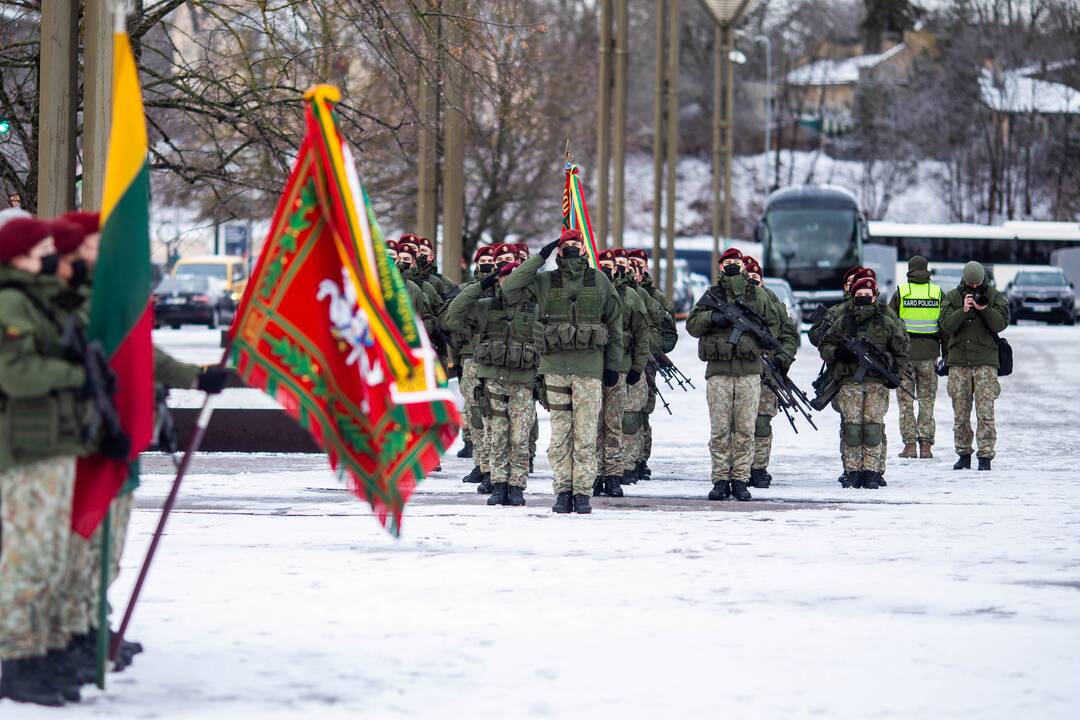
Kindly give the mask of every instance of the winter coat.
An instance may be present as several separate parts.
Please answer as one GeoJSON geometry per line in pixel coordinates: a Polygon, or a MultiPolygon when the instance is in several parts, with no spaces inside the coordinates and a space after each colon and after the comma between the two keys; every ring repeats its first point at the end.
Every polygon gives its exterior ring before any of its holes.
{"type": "Polygon", "coordinates": [[[647,309],[642,299],[638,294],[632,282],[625,277],[615,279],[614,285],[622,304],[623,332],[623,353],[618,368],[619,372],[626,373],[633,369],[642,374],[651,354],[650,345],[651,331],[647,309]]]}
{"type": "MultiPolygon", "coordinates": [[[[910,346],[906,331],[893,312],[877,302],[868,306],[856,306],[851,299],[843,303],[839,311],[835,313],[834,322],[821,340],[819,347],[820,357],[831,366],[833,377],[841,384],[855,383],[854,377],[859,369],[858,361],[847,356],[842,342],[843,338],[868,338],[881,347],[893,358],[896,373],[901,375],[906,371],[909,359],[910,346]]],[[[884,384],[886,379],[875,373],[867,373],[862,381],[884,384]]]]}
{"type": "Polygon", "coordinates": [[[509,304],[501,292],[487,293],[478,282],[470,283],[449,303],[444,319],[447,329],[457,333],[470,332],[473,352],[472,357],[477,366],[477,377],[517,384],[532,385],[536,377],[539,357],[535,344],[535,327],[538,317],[538,307],[531,299],[515,304],[509,304]]]}
{"type": "Polygon", "coordinates": [[[987,286],[987,304],[984,310],[973,309],[967,313],[963,312],[964,301],[963,284],[945,294],[938,325],[946,343],[948,365],[955,367],[999,366],[998,346],[994,335],[1003,331],[1009,326],[1009,305],[1004,295],[994,288],[987,286]]]}
{"type": "Polygon", "coordinates": [[[693,308],[686,322],[688,334],[699,339],[699,358],[707,362],[706,377],[759,375],[761,371],[762,349],[757,339],[745,332],[733,346],[728,340],[733,331],[731,327],[719,327],[712,321],[713,309],[707,299],[732,302],[739,301],[765,319],[766,326],[772,336],[778,339],[781,332],[779,320],[764,289],[748,283],[745,274],[733,277],[721,276],[717,284],[711,287],[693,308]]]}

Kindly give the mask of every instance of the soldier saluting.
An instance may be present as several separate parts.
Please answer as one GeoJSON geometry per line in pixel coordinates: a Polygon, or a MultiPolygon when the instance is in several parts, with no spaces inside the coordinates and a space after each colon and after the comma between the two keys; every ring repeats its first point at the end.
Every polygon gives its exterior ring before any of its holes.
{"type": "Polygon", "coordinates": [[[871,278],[864,277],[851,284],[852,297],[845,302],[819,346],[821,358],[831,366],[833,376],[840,385],[837,401],[842,417],[843,429],[842,456],[845,474],[844,487],[875,489],[881,487],[886,465],[885,431],[884,419],[889,403],[889,387],[885,384],[897,376],[902,376],[908,363],[909,341],[903,328],[892,312],[877,303],[877,282],[871,278]],[[863,349],[869,352],[865,357],[856,353],[863,349]]]}
{"type": "Polygon", "coordinates": [[[597,473],[597,437],[603,386],[613,387],[619,380],[618,366],[623,352],[622,310],[614,287],[604,274],[588,265],[583,234],[578,229],[565,229],[557,241],[553,241],[511,273],[502,286],[503,298],[513,305],[530,299],[539,307],[539,319],[535,334],[551,421],[551,440],[547,454],[554,473],[555,504],[552,509],[557,513],[591,513],[590,496],[597,473]],[[541,272],[543,265],[558,246],[557,270],[541,272]]]}
{"type": "Polygon", "coordinates": [[[707,498],[718,501],[732,496],[741,501],[752,499],[747,487],[750,478],[761,384],[762,343],[766,335],[774,340],[781,330],[775,314],[770,312],[771,302],[761,287],[748,283],[741,252],[731,247],[720,256],[721,277],[697,303],[688,317],[686,328],[691,336],[699,338],[698,355],[706,363],[707,397],[711,426],[710,448],[713,487],[707,498]],[[762,333],[758,335],[735,326],[736,317],[760,325],[762,333]]]}

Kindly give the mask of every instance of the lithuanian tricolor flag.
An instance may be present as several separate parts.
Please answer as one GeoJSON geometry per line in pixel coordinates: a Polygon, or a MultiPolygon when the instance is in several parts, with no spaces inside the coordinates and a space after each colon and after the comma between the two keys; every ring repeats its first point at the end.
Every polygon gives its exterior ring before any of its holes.
{"type": "Polygon", "coordinates": [[[586,254],[591,267],[598,268],[597,248],[583,192],[581,185],[578,166],[568,159],[564,164],[565,176],[563,199],[563,218],[562,225],[564,229],[578,228],[584,236],[586,254]]]}
{"type": "Polygon", "coordinates": [[[151,442],[154,409],[151,287],[152,283],[149,230],[149,177],[147,164],[148,142],[137,70],[127,34],[119,31],[114,36],[114,56],[112,118],[105,175],[99,260],[95,271],[87,342],[99,340],[117,377],[118,388],[114,400],[121,423],[132,444],[128,461],[108,460],[100,455],[79,460],[72,520],[74,530],[89,538],[132,471],[132,463],[151,442]]]}

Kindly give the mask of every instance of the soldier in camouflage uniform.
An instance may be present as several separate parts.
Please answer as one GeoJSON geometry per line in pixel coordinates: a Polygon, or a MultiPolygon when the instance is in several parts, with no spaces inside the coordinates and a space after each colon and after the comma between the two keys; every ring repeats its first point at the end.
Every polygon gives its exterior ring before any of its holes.
{"type": "Polygon", "coordinates": [[[428,238],[412,234],[407,234],[402,236],[401,240],[414,243],[417,247],[416,264],[417,273],[420,279],[431,284],[436,290],[441,298],[445,298],[457,289],[456,285],[438,271],[436,262],[433,242],[428,238]]]}
{"type": "MultiPolygon", "coordinates": [[[[767,471],[771,457],[772,441],[772,419],[779,413],[779,402],[775,393],[763,384],[761,390],[757,418],[755,424],[755,437],[754,458],[751,465],[750,487],[758,488],[770,488],[772,476],[767,471]]],[[[748,282],[762,288],[770,302],[770,311],[781,329],[780,333],[777,337],[787,355],[779,355],[772,360],[786,373],[794,360],[799,344],[798,329],[782,301],[768,288],[763,284],[762,268],[755,258],[746,255],[744,262],[747,272],[748,282]]]]}
{"type": "Polygon", "coordinates": [[[889,403],[889,389],[884,385],[885,379],[873,373],[867,373],[860,382],[854,378],[859,368],[858,360],[845,346],[844,339],[868,338],[888,352],[899,375],[903,376],[908,362],[909,342],[903,327],[892,312],[877,302],[877,284],[873,279],[863,278],[852,283],[852,297],[835,319],[819,346],[821,358],[830,365],[835,378],[841,384],[838,399],[844,427],[843,463],[850,487],[873,489],[879,488],[885,470],[887,454],[884,442],[885,433],[884,418],[889,403]]]}
{"type": "Polygon", "coordinates": [[[778,321],[770,309],[770,302],[762,289],[749,283],[744,268],[742,255],[736,248],[729,248],[720,257],[722,275],[697,303],[688,317],[686,327],[690,335],[699,339],[699,358],[706,362],[707,397],[711,426],[710,451],[712,463],[711,477],[714,487],[707,497],[711,500],[723,500],[732,496],[741,501],[751,500],[747,487],[754,451],[754,427],[758,412],[762,350],[757,339],[744,332],[734,345],[728,341],[733,332],[730,322],[715,306],[728,303],[739,303],[763,317],[770,333],[775,337],[781,332],[778,321]]]}
{"type": "Polygon", "coordinates": [[[949,372],[947,388],[953,404],[955,449],[959,458],[953,469],[970,469],[972,452],[977,450],[979,471],[989,471],[995,454],[996,432],[994,403],[1000,393],[998,374],[1000,365],[997,335],[1009,326],[1009,303],[998,290],[988,285],[985,271],[981,264],[973,261],[965,265],[960,286],[948,292],[943,301],[939,324],[942,333],[946,338],[949,372]],[[977,432],[973,435],[970,419],[973,407],[977,417],[977,432]]]}
{"type": "Polygon", "coordinates": [[[625,281],[637,294],[645,308],[648,327],[648,345],[649,359],[646,363],[643,381],[627,386],[626,409],[623,416],[624,443],[627,461],[622,484],[632,484],[648,477],[646,473],[644,444],[647,421],[649,396],[651,391],[649,376],[652,372],[652,382],[655,382],[655,358],[664,354],[662,330],[667,316],[663,306],[641,286],[642,273],[640,265],[634,261],[632,255],[636,251],[627,251],[620,248],[614,250],[616,265],[623,268],[625,281]]]}
{"type": "Polygon", "coordinates": [[[499,251],[500,266],[497,273],[490,273],[477,283],[470,284],[451,302],[446,317],[448,326],[456,332],[468,327],[475,328],[476,345],[473,360],[478,366],[478,376],[484,381],[491,404],[491,415],[487,430],[487,446],[490,456],[492,493],[488,505],[525,506],[524,493],[529,472],[529,436],[533,423],[533,396],[538,357],[534,342],[534,328],[539,313],[536,304],[527,299],[513,305],[497,290],[493,296],[485,297],[486,292],[496,290],[496,283],[502,283],[519,264],[516,260],[507,263],[501,251],[510,246],[502,245],[499,251]]]}
{"type": "Polygon", "coordinates": [[[920,256],[913,256],[908,263],[907,282],[898,287],[889,304],[906,328],[911,346],[911,367],[915,382],[905,379],[904,387],[908,390],[898,389],[896,394],[899,407],[900,429],[904,447],[898,457],[931,459],[936,430],[934,409],[938,388],[937,361],[941,353],[941,338],[938,323],[943,295],[942,288],[932,283],[927,260],[920,256]],[[914,395],[918,397],[918,417],[915,412],[914,395]]]}
{"type": "MultiPolygon", "coordinates": [[[[675,308],[673,303],[655,287],[648,272],[649,256],[645,250],[635,249],[627,251],[627,256],[631,263],[639,290],[653,300],[659,320],[658,336],[659,351],[666,354],[673,351],[678,341],[678,331],[675,319],[675,308]]],[[[650,416],[656,409],[657,401],[656,375],[657,371],[655,363],[650,363],[646,366],[647,394],[640,419],[640,429],[636,434],[635,444],[637,458],[632,475],[635,480],[648,480],[651,476],[651,471],[647,463],[651,455],[652,445],[652,435],[650,416]]]]}
{"type": "Polygon", "coordinates": [[[82,436],[84,404],[80,395],[87,378],[81,364],[70,360],[61,342],[62,327],[50,302],[60,287],[54,275],[59,264],[48,224],[8,211],[0,226],[0,390],[5,400],[0,406],[0,536],[3,542],[0,566],[0,696],[17,701],[52,706],[79,700],[79,680],[58,664],[62,647],[50,646],[50,622],[61,602],[60,592],[66,568],[71,516],[76,456],[88,451],[82,436]]]}
{"type": "Polygon", "coordinates": [[[594,484],[593,494],[621,497],[625,494],[621,485],[624,474],[632,466],[634,458],[628,453],[631,449],[625,438],[624,431],[625,416],[630,388],[644,387],[642,374],[649,357],[650,328],[646,308],[626,274],[627,262],[624,250],[618,258],[618,251],[607,250],[599,254],[599,267],[614,285],[621,305],[624,349],[618,365],[619,379],[612,387],[605,386],[598,434],[599,474],[594,484]]]}
{"type": "MultiPolygon", "coordinates": [[[[539,438],[539,424],[535,406],[542,388],[542,379],[538,374],[534,383],[533,414],[533,423],[530,433],[529,447],[530,457],[529,473],[533,473],[533,463],[537,449],[537,442],[539,438]]],[[[531,254],[527,244],[520,242],[513,244],[516,254],[516,259],[522,263],[529,259],[531,254]]]]}
{"type": "Polygon", "coordinates": [[[539,306],[540,316],[536,331],[537,348],[541,356],[539,369],[545,380],[546,397],[551,416],[551,440],[548,457],[553,469],[556,500],[552,510],[557,513],[591,513],[590,495],[597,472],[596,442],[603,384],[612,388],[618,381],[618,364],[623,347],[621,310],[616,291],[604,274],[588,265],[584,238],[578,229],[563,230],[559,240],[546,245],[539,255],[528,259],[510,275],[502,286],[503,298],[514,304],[530,299],[539,306]],[[558,245],[559,253],[556,271],[541,272],[541,268],[558,245]]]}
{"type": "MultiPolygon", "coordinates": [[[[462,479],[465,483],[481,483],[484,479],[480,461],[485,451],[482,411],[476,400],[476,394],[480,384],[477,375],[477,367],[473,359],[473,351],[476,340],[475,328],[470,327],[462,331],[452,331],[457,349],[457,356],[461,363],[460,389],[463,399],[463,417],[465,421],[462,432],[466,445],[457,456],[474,459],[474,469],[462,479]]],[[[480,246],[474,254],[475,279],[460,285],[462,291],[472,284],[478,282],[495,271],[495,255],[496,245],[480,246]]],[[[443,323],[447,324],[445,315],[449,308],[448,304],[444,312],[443,323]]]]}

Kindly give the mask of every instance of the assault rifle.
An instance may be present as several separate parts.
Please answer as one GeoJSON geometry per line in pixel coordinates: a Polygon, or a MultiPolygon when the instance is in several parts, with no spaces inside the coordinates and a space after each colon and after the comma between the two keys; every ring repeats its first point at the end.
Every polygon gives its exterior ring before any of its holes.
{"type": "MultiPolygon", "coordinates": [[[[655,392],[658,398],[669,415],[673,414],[669,405],[661,393],[654,380],[649,377],[649,373],[647,371],[645,375],[649,388],[655,392]]],[[[655,365],[655,361],[650,360],[649,363],[655,365]]]]}
{"type": "Polygon", "coordinates": [[[804,392],[775,364],[775,360],[762,359],[762,383],[775,394],[778,400],[778,405],[785,415],[797,435],[798,431],[789,409],[794,409],[806,419],[814,430],[818,429],[807,409],[812,404],[804,392]]]}
{"type": "MultiPolygon", "coordinates": [[[[873,372],[884,379],[886,387],[890,389],[900,389],[914,400],[918,398],[904,385],[902,376],[896,371],[894,359],[884,348],[868,337],[854,338],[844,336],[839,338],[840,344],[859,362],[854,378],[855,382],[862,382],[868,373],[873,372]]],[[[839,384],[832,375],[831,368],[823,364],[822,371],[813,384],[817,395],[810,405],[819,411],[830,403],[839,391],[839,384]]]]}
{"type": "Polygon", "coordinates": [[[92,442],[100,438],[99,452],[109,458],[119,460],[127,460],[130,449],[130,439],[121,424],[113,399],[117,386],[115,373],[109,365],[100,341],[87,342],[82,329],[74,317],[69,317],[64,327],[62,335],[62,346],[74,362],[80,362],[83,366],[86,377],[84,392],[91,405],[84,417],[83,436],[85,441],[92,442]]]}
{"type": "Polygon", "coordinates": [[[727,302],[719,300],[707,293],[698,302],[703,306],[721,313],[729,323],[732,329],[727,341],[733,345],[737,345],[743,334],[748,333],[755,338],[762,349],[794,360],[794,358],[784,350],[782,345],[769,331],[765,318],[752,308],[748,307],[739,301],[727,302]]]}
{"type": "Polygon", "coordinates": [[[696,390],[692,380],[688,377],[678,368],[674,364],[664,352],[653,356],[653,361],[658,373],[662,376],[669,389],[675,389],[671,382],[673,380],[678,384],[681,389],[688,392],[687,387],[696,390]]]}

